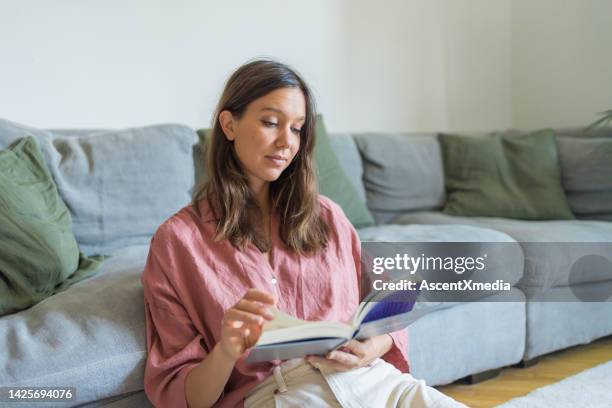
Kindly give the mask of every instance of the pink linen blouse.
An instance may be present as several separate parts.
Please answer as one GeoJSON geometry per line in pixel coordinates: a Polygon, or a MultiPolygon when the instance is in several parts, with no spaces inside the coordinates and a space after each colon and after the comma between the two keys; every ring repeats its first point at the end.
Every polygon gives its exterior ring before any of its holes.
{"type": "MultiPolygon", "coordinates": [[[[185,381],[188,372],[202,361],[220,339],[222,319],[226,310],[230,308],[252,287],[276,294],[278,309],[301,319],[348,322],[358,306],[360,299],[371,290],[361,283],[360,242],[357,234],[340,207],[328,198],[319,195],[320,212],[331,231],[328,247],[306,256],[299,256],[283,244],[279,234],[279,220],[277,215],[271,216],[272,263],[253,244],[243,251],[238,250],[227,240],[214,242],[216,222],[206,199],[199,201],[202,218],[198,217],[190,205],[181,209],[159,227],[151,240],[149,253],[141,280],[144,290],[147,355],[144,379],[144,387],[147,396],[156,407],[186,408],[185,381]]],[[[244,399],[251,389],[270,375],[274,366],[280,364],[280,360],[251,364],[244,363],[248,351],[236,363],[222,394],[214,406],[219,407],[243,407],[244,399]]],[[[382,358],[403,372],[409,372],[406,330],[391,333],[393,346],[382,358]]]]}

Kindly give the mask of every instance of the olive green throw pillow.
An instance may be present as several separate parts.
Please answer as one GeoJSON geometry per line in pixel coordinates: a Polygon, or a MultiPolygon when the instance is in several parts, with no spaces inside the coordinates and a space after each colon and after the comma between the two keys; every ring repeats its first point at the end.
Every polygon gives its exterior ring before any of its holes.
{"type": "MultiPolygon", "coordinates": [[[[355,228],[360,228],[373,225],[375,222],[365,203],[361,199],[349,179],[342,167],[340,162],[333,150],[323,120],[322,115],[317,115],[314,155],[315,165],[317,173],[320,193],[337,203],[343,210],[349,220],[355,228]]],[[[197,131],[201,144],[206,145],[206,141],[210,134],[211,129],[201,129],[197,131]]]]}
{"type": "Polygon", "coordinates": [[[83,279],[96,273],[103,257],[87,258],[80,252],[72,231],[71,215],[58,193],[56,186],[40,152],[36,140],[32,136],[17,140],[7,150],[0,150],[0,316],[27,308],[83,279]]]}
{"type": "Polygon", "coordinates": [[[325,127],[322,115],[317,115],[316,134],[314,153],[314,158],[318,175],[320,193],[328,197],[340,206],[349,220],[355,228],[360,228],[370,226],[375,224],[374,218],[369,211],[365,203],[362,201],[353,185],[343,169],[339,160],[332,148],[330,140],[325,127]]]}
{"type": "Polygon", "coordinates": [[[548,128],[531,133],[519,135],[502,134],[493,134],[485,136],[472,136],[449,134],[439,134],[442,148],[447,199],[443,212],[452,215],[498,217],[531,220],[570,219],[575,218],[568,205],[561,181],[561,177],[554,131],[548,128]]]}

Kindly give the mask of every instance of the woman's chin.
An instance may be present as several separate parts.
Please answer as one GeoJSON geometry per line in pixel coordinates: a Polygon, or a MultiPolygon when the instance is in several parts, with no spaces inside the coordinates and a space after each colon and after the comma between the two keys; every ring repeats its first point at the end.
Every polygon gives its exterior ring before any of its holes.
{"type": "Polygon", "coordinates": [[[264,179],[268,182],[273,182],[279,179],[280,175],[280,172],[278,175],[267,177],[264,179]]]}
{"type": "Polygon", "coordinates": [[[267,180],[265,181],[271,182],[276,181],[281,175],[284,169],[278,169],[280,170],[275,170],[266,172],[263,176],[262,179],[267,180]]]}

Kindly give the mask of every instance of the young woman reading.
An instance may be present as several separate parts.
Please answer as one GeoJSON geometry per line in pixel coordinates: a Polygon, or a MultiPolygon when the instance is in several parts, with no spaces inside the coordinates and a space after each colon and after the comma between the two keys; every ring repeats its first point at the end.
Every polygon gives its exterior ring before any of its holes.
{"type": "Polygon", "coordinates": [[[147,356],[144,385],[147,396],[157,407],[311,407],[385,407],[463,406],[408,374],[406,330],[349,343],[328,355],[251,364],[244,360],[261,335],[263,322],[272,319],[270,311],[273,307],[303,320],[348,321],[361,300],[360,243],[356,232],[338,205],[318,193],[313,162],[314,132],[316,116],[313,97],[304,80],[288,66],[271,60],[256,60],[240,67],[229,78],[215,112],[211,138],[207,153],[207,182],[194,196],[193,202],[172,216],[158,228],[151,241],[150,251],[142,278],[146,317],[147,356]]]}

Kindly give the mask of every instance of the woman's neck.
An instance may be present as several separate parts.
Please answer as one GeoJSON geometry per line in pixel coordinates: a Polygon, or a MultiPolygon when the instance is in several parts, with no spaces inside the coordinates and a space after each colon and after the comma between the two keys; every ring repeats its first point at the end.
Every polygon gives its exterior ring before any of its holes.
{"type": "Polygon", "coordinates": [[[270,238],[271,233],[270,228],[270,209],[269,186],[269,182],[260,181],[259,183],[251,183],[251,189],[257,203],[262,213],[261,226],[262,230],[261,232],[265,238],[270,238]]]}
{"type": "Polygon", "coordinates": [[[256,201],[265,218],[270,214],[270,206],[269,187],[270,183],[268,182],[261,181],[258,183],[251,183],[251,189],[256,201]]]}

